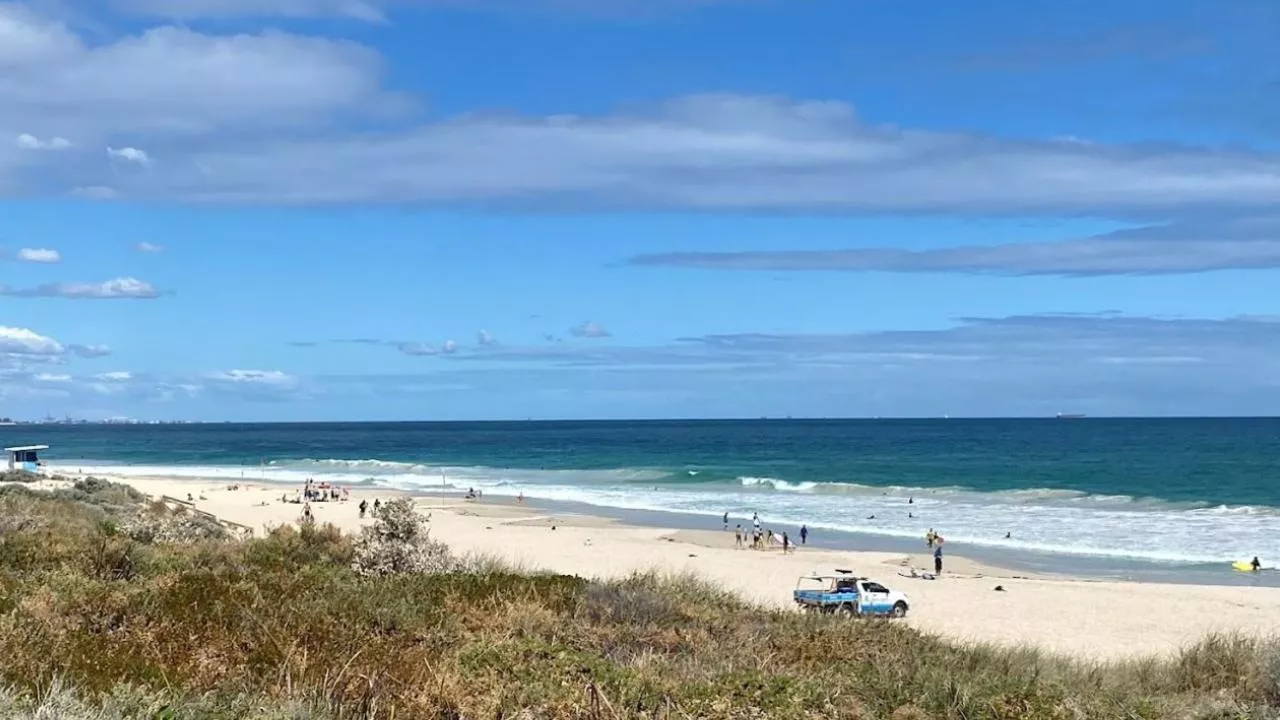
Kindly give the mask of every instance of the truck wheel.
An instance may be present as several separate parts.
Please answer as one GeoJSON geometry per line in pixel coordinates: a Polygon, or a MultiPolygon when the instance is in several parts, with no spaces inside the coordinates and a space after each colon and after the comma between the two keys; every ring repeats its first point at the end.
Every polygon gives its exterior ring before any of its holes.
{"type": "Polygon", "coordinates": [[[896,618],[902,618],[906,616],[909,607],[903,602],[899,601],[893,607],[891,613],[891,617],[896,618]]]}
{"type": "Polygon", "coordinates": [[[856,607],[852,604],[845,604],[839,607],[839,612],[843,615],[853,617],[857,615],[857,611],[856,607]]]}

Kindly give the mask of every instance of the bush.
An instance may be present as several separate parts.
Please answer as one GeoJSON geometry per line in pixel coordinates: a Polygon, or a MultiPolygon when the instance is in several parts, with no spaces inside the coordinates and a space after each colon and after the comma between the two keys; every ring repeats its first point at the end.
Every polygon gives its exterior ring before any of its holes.
{"type": "Polygon", "coordinates": [[[458,566],[446,544],[430,539],[429,520],[417,512],[412,498],[400,498],[384,504],[376,511],[377,520],[373,526],[363,528],[361,535],[355,542],[351,567],[363,576],[378,576],[417,573],[443,573],[452,571],[458,566]]]}
{"type": "Polygon", "coordinates": [[[231,536],[226,528],[212,518],[185,510],[169,511],[164,507],[141,510],[120,522],[118,531],[136,541],[149,544],[160,543],[188,544],[204,541],[225,541],[231,536]]]}
{"type": "Polygon", "coordinates": [[[895,622],[857,620],[760,609],[694,577],[645,574],[606,584],[562,575],[521,573],[479,557],[459,561],[430,536],[428,523],[407,500],[391,503],[355,542],[328,525],[277,529],[262,539],[143,544],[131,539],[96,502],[110,487],[83,489],[83,502],[7,485],[0,489],[0,521],[20,510],[25,515],[0,542],[0,720],[396,720],[414,718],[603,718],[991,720],[1183,719],[1270,720],[1280,717],[1280,643],[1231,637],[1210,638],[1172,658],[1099,665],[1080,663],[1028,649],[952,644],[895,622]]]}

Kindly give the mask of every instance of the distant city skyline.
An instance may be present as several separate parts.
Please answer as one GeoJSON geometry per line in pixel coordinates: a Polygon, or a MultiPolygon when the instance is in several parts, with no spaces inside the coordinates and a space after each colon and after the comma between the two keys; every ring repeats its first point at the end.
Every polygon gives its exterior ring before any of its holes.
{"type": "Polygon", "coordinates": [[[0,6],[0,416],[227,421],[828,417],[1192,416],[1280,414],[1280,26],[1280,5],[1272,0],[1181,0],[1029,5],[1008,0],[965,3],[747,0],[624,2],[368,0],[20,1],[0,6]]]}

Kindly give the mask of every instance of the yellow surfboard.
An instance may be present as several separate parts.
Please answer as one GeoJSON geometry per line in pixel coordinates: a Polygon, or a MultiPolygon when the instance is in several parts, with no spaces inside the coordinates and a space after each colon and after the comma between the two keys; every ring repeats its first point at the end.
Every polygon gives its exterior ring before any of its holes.
{"type": "Polygon", "coordinates": [[[1233,569],[1243,572],[1253,572],[1253,568],[1251,562],[1241,561],[1237,561],[1232,564],[1233,569]]]}

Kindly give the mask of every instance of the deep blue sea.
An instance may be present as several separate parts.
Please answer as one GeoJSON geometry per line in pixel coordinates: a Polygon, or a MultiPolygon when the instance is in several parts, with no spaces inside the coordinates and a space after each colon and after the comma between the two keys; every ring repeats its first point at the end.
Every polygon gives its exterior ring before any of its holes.
{"type": "Polygon", "coordinates": [[[1280,419],[1088,419],[1072,420],[820,420],[284,424],[224,424],[156,426],[0,426],[2,444],[51,444],[45,458],[51,465],[89,471],[299,481],[312,476],[342,483],[425,490],[478,488],[491,495],[517,495],[619,508],[714,516],[757,512],[768,522],[902,538],[917,538],[933,527],[950,540],[981,547],[1178,563],[1218,563],[1260,555],[1268,565],[1280,558],[1280,419]]]}

